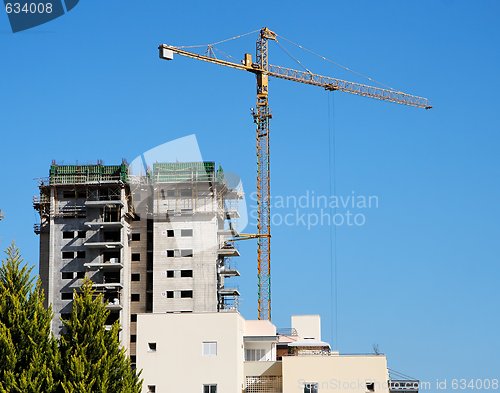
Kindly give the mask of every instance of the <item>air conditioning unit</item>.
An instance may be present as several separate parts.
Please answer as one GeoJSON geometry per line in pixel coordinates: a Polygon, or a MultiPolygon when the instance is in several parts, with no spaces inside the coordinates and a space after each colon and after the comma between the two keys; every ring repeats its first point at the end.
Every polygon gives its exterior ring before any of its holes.
{"type": "Polygon", "coordinates": [[[119,259],[117,258],[110,258],[109,262],[112,263],[119,263],[119,259]]]}

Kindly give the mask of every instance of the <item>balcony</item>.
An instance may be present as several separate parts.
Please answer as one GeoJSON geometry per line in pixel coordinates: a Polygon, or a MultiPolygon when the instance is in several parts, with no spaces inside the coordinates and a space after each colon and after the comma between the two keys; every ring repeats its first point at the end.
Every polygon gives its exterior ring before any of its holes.
{"type": "Polygon", "coordinates": [[[95,262],[85,263],[84,266],[89,269],[113,270],[119,270],[123,268],[123,264],[119,262],[119,258],[112,258],[108,261],[100,262],[95,262]]]}
{"type": "Polygon", "coordinates": [[[114,206],[123,207],[124,205],[121,199],[98,199],[94,200],[88,200],[85,202],[85,206],[92,208],[97,207],[114,206]]]}
{"type": "Polygon", "coordinates": [[[232,244],[230,243],[226,243],[218,248],[218,255],[229,257],[240,256],[240,254],[236,247],[232,244]]]}
{"type": "Polygon", "coordinates": [[[236,277],[240,276],[240,275],[239,271],[234,268],[228,267],[230,266],[225,266],[219,270],[219,274],[222,276],[227,277],[236,277]]]}
{"type": "Polygon", "coordinates": [[[239,290],[235,288],[220,288],[218,292],[220,296],[224,296],[222,297],[229,296],[240,296],[239,290]]]}
{"type": "Polygon", "coordinates": [[[120,283],[93,283],[92,286],[94,289],[99,290],[118,290],[123,288],[123,285],[120,283]]]}
{"type": "Polygon", "coordinates": [[[123,243],[120,241],[88,241],[84,243],[84,246],[95,249],[118,249],[123,247],[123,243]]]}
{"type": "Polygon", "coordinates": [[[390,380],[388,381],[389,391],[391,393],[403,392],[406,393],[418,393],[419,389],[419,381],[417,380],[390,380]]]}
{"type": "Polygon", "coordinates": [[[246,376],[246,382],[245,393],[283,393],[282,380],[282,376],[246,376]]]}
{"type": "Polygon", "coordinates": [[[111,222],[105,221],[101,221],[97,221],[85,222],[85,225],[91,228],[95,227],[96,229],[103,228],[122,228],[124,224],[120,221],[109,221],[111,222]]]}

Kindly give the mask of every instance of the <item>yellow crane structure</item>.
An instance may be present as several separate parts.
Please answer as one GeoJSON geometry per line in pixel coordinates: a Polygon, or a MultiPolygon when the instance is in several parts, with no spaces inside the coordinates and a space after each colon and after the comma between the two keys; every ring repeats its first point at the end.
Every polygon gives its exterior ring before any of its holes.
{"type": "Polygon", "coordinates": [[[188,51],[180,47],[164,44],[159,45],[159,54],[161,59],[173,61],[174,53],[191,58],[252,73],[256,76],[257,84],[256,107],[253,111],[253,116],[256,127],[257,173],[256,187],[257,191],[257,234],[251,235],[246,235],[246,238],[257,238],[258,292],[258,318],[271,320],[271,231],[270,190],[270,129],[269,125],[271,116],[268,100],[269,94],[269,77],[279,78],[320,87],[330,91],[339,91],[404,105],[427,109],[431,108],[428,99],[389,89],[386,89],[315,74],[307,70],[302,71],[270,64],[268,47],[269,41],[277,41],[277,34],[266,27],[260,30],[256,45],[256,58],[254,63],[251,54],[245,53],[242,62],[238,63],[217,58],[213,54],[212,46],[208,44],[208,55],[202,55],[188,51]]]}

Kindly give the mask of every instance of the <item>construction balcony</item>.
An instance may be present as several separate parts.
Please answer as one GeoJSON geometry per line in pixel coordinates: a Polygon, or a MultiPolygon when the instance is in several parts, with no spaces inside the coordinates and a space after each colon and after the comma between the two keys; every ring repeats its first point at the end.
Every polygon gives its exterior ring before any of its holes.
{"type": "Polygon", "coordinates": [[[124,205],[123,201],[121,199],[118,199],[114,200],[88,200],[85,202],[85,206],[89,208],[100,208],[108,206],[117,207],[123,207],[124,205]]]}
{"type": "Polygon", "coordinates": [[[419,381],[417,380],[389,380],[388,382],[389,392],[392,393],[396,393],[400,392],[407,393],[418,393],[419,389],[419,381]]]}
{"type": "Polygon", "coordinates": [[[239,271],[236,269],[229,266],[225,266],[220,269],[219,268],[219,273],[221,276],[228,277],[239,277],[240,275],[239,271]]]}
{"type": "Polygon", "coordinates": [[[89,248],[100,249],[118,249],[123,247],[123,243],[121,239],[121,232],[116,230],[114,231],[107,231],[99,230],[96,234],[86,241],[83,245],[89,248]]]}
{"type": "Polygon", "coordinates": [[[238,289],[236,288],[221,288],[218,290],[218,294],[222,297],[239,297],[240,295],[240,293],[238,289]]]}
{"type": "Polygon", "coordinates": [[[224,244],[220,246],[217,252],[219,255],[227,257],[241,256],[237,248],[231,243],[224,243],[224,244]]]}
{"type": "Polygon", "coordinates": [[[87,269],[92,270],[94,269],[105,270],[113,271],[120,270],[124,267],[122,263],[120,263],[119,258],[111,258],[107,261],[97,262],[93,262],[85,263],[84,265],[87,269]]]}
{"type": "Polygon", "coordinates": [[[124,224],[120,221],[102,221],[98,219],[99,220],[93,221],[85,222],[85,225],[96,230],[99,229],[110,228],[122,228],[124,224]]]}

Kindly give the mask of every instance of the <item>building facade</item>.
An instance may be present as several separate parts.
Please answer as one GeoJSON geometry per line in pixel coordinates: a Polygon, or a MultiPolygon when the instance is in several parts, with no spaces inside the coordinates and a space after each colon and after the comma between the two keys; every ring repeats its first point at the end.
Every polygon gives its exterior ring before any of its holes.
{"type": "Polygon", "coordinates": [[[389,377],[386,356],[378,354],[343,355],[331,350],[329,344],[321,341],[320,322],[319,315],[292,317],[292,328],[278,330],[271,322],[262,320],[246,321],[237,311],[224,313],[157,314],[138,315],[137,365],[142,371],[144,393],[159,393],[179,391],[207,393],[243,392],[248,393],[309,393],[328,392],[345,393],[396,392],[418,392],[418,381],[407,381],[396,385],[389,377]]]}
{"type": "Polygon", "coordinates": [[[96,292],[102,293],[110,313],[107,323],[120,322],[122,343],[127,348],[134,364],[137,334],[136,323],[138,314],[146,313],[201,312],[219,312],[237,307],[238,290],[226,286],[226,279],[239,275],[238,271],[230,266],[229,258],[240,255],[231,240],[236,234],[233,222],[238,212],[232,210],[230,200],[241,198],[241,193],[227,188],[222,169],[216,170],[214,162],[194,163],[156,163],[145,176],[130,176],[126,162],[116,166],[96,165],[73,166],[52,164],[48,178],[40,181],[40,195],[34,198],[34,207],[40,214],[40,223],[35,225],[35,232],[40,235],[40,274],[47,301],[54,309],[53,330],[57,335],[62,327],[61,319],[67,318],[71,310],[74,291],[78,291],[85,277],[91,279],[96,292]]]}

